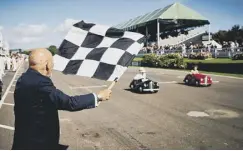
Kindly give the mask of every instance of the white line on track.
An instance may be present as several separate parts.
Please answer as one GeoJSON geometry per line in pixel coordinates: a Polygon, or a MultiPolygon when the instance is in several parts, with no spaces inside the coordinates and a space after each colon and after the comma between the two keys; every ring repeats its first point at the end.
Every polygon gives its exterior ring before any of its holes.
{"type": "Polygon", "coordinates": [[[157,75],[164,75],[164,73],[154,73],[157,75]]]}
{"type": "Polygon", "coordinates": [[[107,87],[107,85],[101,85],[97,86],[88,86],[74,87],[70,87],[70,89],[83,89],[92,88],[96,88],[107,87]]]}
{"type": "Polygon", "coordinates": [[[60,121],[63,122],[70,122],[72,120],[65,118],[60,118],[60,121]]]}
{"type": "Polygon", "coordinates": [[[14,130],[14,127],[9,126],[5,125],[1,125],[0,123],[0,127],[3,128],[11,130],[14,130]]]}
{"type": "Polygon", "coordinates": [[[167,81],[165,82],[157,82],[160,84],[166,84],[175,83],[179,83],[176,81],[167,81]]]}
{"type": "Polygon", "coordinates": [[[24,62],[22,62],[17,70],[14,75],[12,79],[5,92],[1,100],[0,101],[0,110],[2,106],[2,104],[3,104],[6,97],[8,93],[9,92],[12,85],[16,77],[19,70],[20,70],[23,63],[24,62]]]}
{"type": "Polygon", "coordinates": [[[14,106],[14,104],[8,103],[3,103],[3,105],[14,106]]]}

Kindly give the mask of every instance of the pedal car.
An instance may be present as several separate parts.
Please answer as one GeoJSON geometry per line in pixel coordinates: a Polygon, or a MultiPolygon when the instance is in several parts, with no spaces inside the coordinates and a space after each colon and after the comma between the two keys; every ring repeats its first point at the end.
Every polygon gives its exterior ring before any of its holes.
{"type": "Polygon", "coordinates": [[[159,91],[159,87],[158,83],[153,81],[149,79],[144,80],[142,79],[136,80],[134,79],[130,84],[130,86],[129,86],[132,91],[135,91],[141,93],[146,92],[157,93],[159,91]]]}
{"type": "Polygon", "coordinates": [[[187,85],[202,86],[211,86],[213,84],[212,79],[210,76],[202,74],[203,73],[199,73],[197,74],[187,74],[183,81],[185,81],[183,82],[187,85]]]}

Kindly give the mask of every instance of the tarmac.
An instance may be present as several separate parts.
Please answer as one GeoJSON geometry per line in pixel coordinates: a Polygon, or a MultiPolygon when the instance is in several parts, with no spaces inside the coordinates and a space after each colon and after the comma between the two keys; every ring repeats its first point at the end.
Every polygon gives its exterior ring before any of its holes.
{"type": "MultiPolygon", "coordinates": [[[[212,76],[214,83],[211,87],[197,87],[187,86],[183,84],[183,79],[187,73],[179,71],[147,68],[147,77],[160,83],[160,92],[153,94],[140,94],[134,93],[129,90],[129,85],[132,79],[138,71],[138,68],[130,67],[113,88],[111,100],[102,103],[96,108],[77,112],[59,111],[61,132],[60,144],[68,146],[68,149],[154,149],[243,149],[243,79],[237,78],[218,76],[212,76]]],[[[15,87],[16,81],[27,69],[28,65],[25,62],[16,73],[10,71],[6,73],[4,80],[4,96],[0,103],[0,149],[11,149],[13,139],[14,127],[14,114],[13,109],[14,105],[13,94],[15,87]]],[[[54,71],[52,79],[57,88],[70,95],[79,95],[94,92],[96,93],[110,85],[110,82],[93,79],[71,75],[64,75],[60,72],[54,71]]]]}

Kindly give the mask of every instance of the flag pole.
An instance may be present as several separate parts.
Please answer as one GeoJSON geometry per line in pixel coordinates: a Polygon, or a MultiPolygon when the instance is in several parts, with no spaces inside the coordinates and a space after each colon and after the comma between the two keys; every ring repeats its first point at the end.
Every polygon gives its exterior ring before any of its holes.
{"type": "Polygon", "coordinates": [[[115,78],[115,79],[110,85],[108,88],[108,90],[111,90],[114,86],[118,80],[118,78],[115,78]]]}

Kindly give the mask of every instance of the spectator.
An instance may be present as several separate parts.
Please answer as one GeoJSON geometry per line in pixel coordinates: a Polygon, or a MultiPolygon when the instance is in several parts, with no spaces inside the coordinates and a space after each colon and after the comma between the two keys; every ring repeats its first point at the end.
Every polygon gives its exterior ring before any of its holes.
{"type": "Polygon", "coordinates": [[[142,79],[142,81],[146,81],[147,77],[146,79],[146,71],[142,66],[139,70],[139,72],[136,76],[135,74],[134,80],[138,80],[142,79]]]}
{"type": "Polygon", "coordinates": [[[91,108],[95,108],[98,104],[99,101],[109,100],[111,91],[109,90],[104,90],[97,94],[92,93],[84,95],[70,96],[66,95],[55,87],[50,78],[52,71],[53,65],[52,54],[48,50],[44,49],[38,49],[32,51],[29,58],[29,68],[18,80],[15,88],[14,95],[14,104],[15,124],[14,139],[12,149],[17,150],[59,150],[59,137],[60,131],[58,115],[58,110],[79,111],[83,109],[91,108]]]}
{"type": "Polygon", "coordinates": [[[12,67],[12,71],[15,72],[17,69],[17,63],[14,55],[12,55],[11,60],[12,67]]]}
{"type": "Polygon", "coordinates": [[[7,66],[7,70],[10,70],[11,68],[11,59],[8,55],[7,57],[7,61],[6,62],[7,66]]]}

